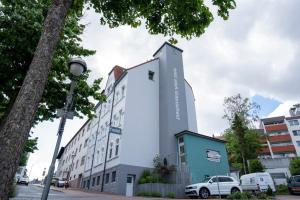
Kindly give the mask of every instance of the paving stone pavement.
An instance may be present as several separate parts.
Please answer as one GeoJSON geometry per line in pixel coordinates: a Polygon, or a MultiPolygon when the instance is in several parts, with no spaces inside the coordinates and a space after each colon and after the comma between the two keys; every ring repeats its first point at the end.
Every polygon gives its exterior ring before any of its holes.
{"type": "MultiPolygon", "coordinates": [[[[140,200],[144,199],[151,200],[161,200],[164,198],[154,198],[132,197],[128,197],[117,195],[105,194],[101,193],[85,192],[77,190],[65,189],[61,189],[55,190],[51,189],[48,198],[50,200],[56,199],[61,200],[59,199],[70,200],[86,200],[84,199],[91,200],[140,200]]],[[[29,184],[28,186],[20,185],[17,186],[17,194],[15,198],[11,198],[11,200],[34,200],[41,199],[42,192],[43,188],[39,186],[35,185],[31,185],[29,184]]]]}

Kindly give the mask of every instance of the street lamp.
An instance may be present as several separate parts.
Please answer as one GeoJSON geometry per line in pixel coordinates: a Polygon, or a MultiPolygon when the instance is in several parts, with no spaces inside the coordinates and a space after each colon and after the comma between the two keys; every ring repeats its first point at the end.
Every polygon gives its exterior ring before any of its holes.
{"type": "Polygon", "coordinates": [[[47,200],[50,188],[51,182],[55,167],[55,164],[63,133],[65,124],[67,119],[73,119],[74,114],[70,111],[72,106],[73,98],[74,94],[74,90],[76,82],[76,78],[86,71],[87,69],[86,64],[84,60],[80,58],[71,58],[68,64],[69,70],[71,74],[71,80],[70,89],[66,99],[66,102],[64,108],[60,109],[57,110],[57,116],[61,118],[57,134],[58,135],[56,144],[51,164],[49,168],[46,183],[44,189],[43,188],[42,200],[47,200]]]}

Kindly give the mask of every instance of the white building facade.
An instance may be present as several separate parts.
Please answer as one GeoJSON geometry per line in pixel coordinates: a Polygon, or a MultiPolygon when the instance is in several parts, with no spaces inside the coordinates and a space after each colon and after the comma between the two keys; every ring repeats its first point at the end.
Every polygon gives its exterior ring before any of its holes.
{"type": "Polygon", "coordinates": [[[56,173],[56,177],[65,180],[69,181],[71,187],[81,187],[82,183],[81,183],[86,160],[87,150],[90,131],[90,121],[88,120],[79,130],[68,143],[66,146],[61,148],[58,157],[59,161],[56,173]]]}
{"type": "MultiPolygon", "coordinates": [[[[168,43],[164,43],[156,52],[151,60],[131,68],[127,69],[117,66],[115,66],[109,74],[104,93],[107,97],[107,102],[97,105],[96,113],[96,117],[86,124],[82,129],[89,125],[89,133],[86,151],[84,168],[80,168],[81,180],[77,181],[77,186],[79,182],[81,187],[96,190],[126,195],[131,195],[135,193],[135,185],[139,177],[144,170],[153,168],[153,158],[158,155],[162,158],[164,158],[172,165],[179,165],[179,159],[177,141],[175,134],[184,131],[188,131],[197,132],[197,123],[193,92],[191,87],[184,78],[182,55],[182,50],[168,43]],[[121,131],[110,131],[112,127],[116,130],[121,131]]],[[[64,154],[60,160],[62,163],[64,158],[70,156],[64,154]]],[[[66,165],[60,164],[58,167],[64,169],[66,165]]],[[[75,172],[71,172],[71,177],[74,176],[75,172]]]]}

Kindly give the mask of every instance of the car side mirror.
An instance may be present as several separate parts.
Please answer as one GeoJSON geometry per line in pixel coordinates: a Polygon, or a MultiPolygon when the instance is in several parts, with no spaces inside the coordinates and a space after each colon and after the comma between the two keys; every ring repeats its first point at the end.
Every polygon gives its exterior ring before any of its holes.
{"type": "Polygon", "coordinates": [[[209,180],[209,183],[212,184],[214,182],[211,180],[209,180]]]}

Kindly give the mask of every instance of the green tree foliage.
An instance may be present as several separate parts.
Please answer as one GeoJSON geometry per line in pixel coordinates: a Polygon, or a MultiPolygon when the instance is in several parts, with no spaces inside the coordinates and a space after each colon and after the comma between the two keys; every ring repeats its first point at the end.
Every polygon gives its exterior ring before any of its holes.
{"type": "Polygon", "coordinates": [[[265,169],[261,162],[259,161],[261,160],[255,159],[251,160],[249,162],[249,172],[252,173],[260,172],[264,172],[264,168],[265,169]]]}
{"type": "Polygon", "coordinates": [[[247,160],[250,159],[256,158],[256,152],[259,148],[261,135],[258,133],[251,129],[253,125],[252,121],[253,122],[259,119],[258,115],[260,108],[260,106],[254,102],[250,102],[249,98],[244,98],[239,94],[233,96],[224,98],[224,114],[223,118],[227,119],[231,125],[230,129],[226,131],[225,136],[228,142],[227,147],[230,154],[231,163],[236,167],[242,167],[243,173],[247,174],[247,160]]]}
{"type": "Polygon", "coordinates": [[[35,150],[38,150],[37,146],[37,142],[38,138],[36,137],[34,138],[29,138],[26,143],[19,163],[19,166],[26,166],[29,156],[30,153],[34,153],[35,150]]]}
{"type": "Polygon", "coordinates": [[[296,157],[298,158],[294,158],[290,161],[290,165],[289,168],[292,175],[300,175],[300,157],[296,157]]]}
{"type": "Polygon", "coordinates": [[[235,115],[238,114],[239,116],[244,122],[246,126],[252,125],[252,122],[257,121],[259,118],[258,114],[260,110],[260,106],[256,103],[255,102],[251,102],[249,98],[243,98],[240,93],[236,95],[230,97],[226,97],[224,100],[224,105],[223,103],[224,109],[224,114],[223,118],[228,120],[231,123],[234,119],[235,115]]]}
{"type": "Polygon", "coordinates": [[[246,161],[252,159],[256,159],[257,157],[257,152],[261,147],[261,142],[260,144],[261,137],[262,137],[260,133],[252,129],[246,129],[245,133],[243,137],[244,142],[239,142],[239,140],[235,133],[236,132],[231,129],[227,129],[224,135],[227,142],[226,144],[226,148],[228,152],[229,160],[230,164],[234,167],[240,169],[245,173],[244,166],[248,167],[246,161]],[[241,150],[245,151],[244,152],[245,161],[243,164],[243,160],[241,150]]]}
{"type": "MultiPolygon", "coordinates": [[[[187,0],[183,1],[173,0],[154,0],[150,1],[140,0],[107,0],[103,1],[95,0],[89,0],[89,6],[94,8],[100,15],[100,21],[102,25],[108,24],[110,28],[117,27],[121,25],[129,25],[133,27],[138,27],[144,22],[150,34],[161,34],[165,36],[172,36],[172,41],[176,41],[173,36],[178,35],[185,38],[190,39],[193,37],[198,37],[203,34],[205,30],[213,20],[213,16],[208,6],[201,0],[187,0]]],[[[218,15],[224,19],[228,19],[230,9],[234,9],[236,5],[234,0],[212,0],[212,2],[218,9],[218,15]]]]}
{"type": "MultiPolygon", "coordinates": [[[[0,71],[4,73],[0,73],[0,120],[4,118],[12,106],[24,80],[43,29],[43,23],[46,16],[48,8],[50,4],[51,0],[13,0],[15,1],[2,0],[0,6],[0,71]]],[[[67,65],[69,58],[75,56],[88,56],[92,55],[96,52],[82,47],[80,36],[84,30],[84,26],[78,23],[79,17],[75,15],[69,15],[66,20],[64,29],[53,60],[52,67],[37,113],[35,122],[54,119],[56,109],[63,107],[69,86],[69,71],[67,65]]],[[[75,110],[77,116],[87,115],[93,117],[94,105],[92,99],[102,101],[104,97],[100,93],[100,79],[95,80],[90,87],[86,82],[91,71],[87,71],[84,75],[80,77],[76,88],[75,110]]]]}

